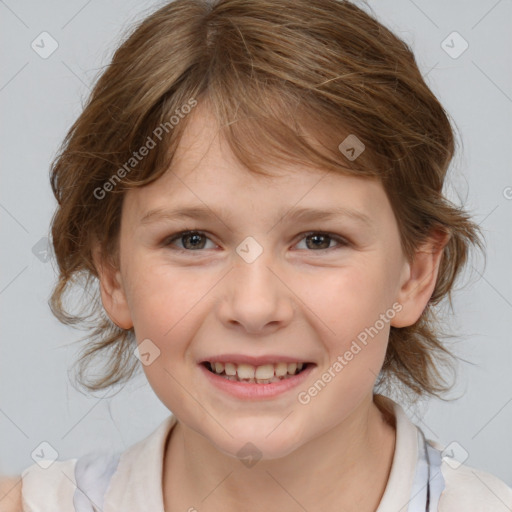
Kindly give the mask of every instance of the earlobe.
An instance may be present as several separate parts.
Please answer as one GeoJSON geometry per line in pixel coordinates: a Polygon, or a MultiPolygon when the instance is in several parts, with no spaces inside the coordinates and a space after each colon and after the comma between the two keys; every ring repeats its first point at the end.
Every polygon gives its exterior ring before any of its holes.
{"type": "Polygon", "coordinates": [[[120,270],[114,267],[103,259],[98,244],[93,251],[93,259],[98,275],[102,303],[105,310],[111,320],[119,327],[126,330],[133,326],[120,270]]]}
{"type": "Polygon", "coordinates": [[[412,261],[405,263],[403,277],[398,295],[396,300],[402,305],[401,311],[397,313],[391,323],[392,327],[406,327],[412,325],[417,322],[427,305],[434,291],[436,284],[443,251],[450,238],[449,234],[444,232],[438,231],[423,244],[417,250],[412,261]]]}

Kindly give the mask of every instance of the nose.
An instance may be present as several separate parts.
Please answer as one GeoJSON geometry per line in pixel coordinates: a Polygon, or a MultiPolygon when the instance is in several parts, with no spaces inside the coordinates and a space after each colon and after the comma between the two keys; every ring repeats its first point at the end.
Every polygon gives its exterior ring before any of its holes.
{"type": "Polygon", "coordinates": [[[219,318],[227,328],[242,330],[247,333],[256,334],[269,334],[289,324],[293,316],[294,310],[294,295],[286,279],[279,270],[280,268],[265,251],[255,261],[249,262],[235,254],[233,267],[225,277],[218,309],[219,318]]]}

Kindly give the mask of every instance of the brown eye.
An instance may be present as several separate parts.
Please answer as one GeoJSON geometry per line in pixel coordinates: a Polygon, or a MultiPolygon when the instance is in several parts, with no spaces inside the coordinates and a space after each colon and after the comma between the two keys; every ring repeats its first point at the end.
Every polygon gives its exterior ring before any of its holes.
{"type": "Polygon", "coordinates": [[[325,249],[329,248],[332,239],[328,235],[318,234],[310,235],[306,238],[306,244],[308,248],[313,249],[325,249]],[[310,242],[308,245],[308,241],[310,242]]]}
{"type": "Polygon", "coordinates": [[[190,233],[192,234],[187,234],[182,236],[181,238],[186,241],[184,244],[185,248],[192,249],[200,249],[204,248],[205,242],[203,235],[202,235],[198,233],[190,233]],[[203,240],[200,239],[203,237],[203,240]]]}
{"type": "Polygon", "coordinates": [[[208,238],[205,234],[199,231],[186,231],[177,234],[166,240],[164,244],[166,246],[173,244],[176,240],[182,243],[183,248],[178,247],[179,250],[191,251],[204,249],[208,238]]]}
{"type": "Polygon", "coordinates": [[[305,235],[301,241],[304,240],[306,241],[306,248],[315,252],[315,251],[328,250],[334,248],[330,245],[333,241],[338,243],[338,245],[347,246],[349,243],[342,238],[338,236],[332,235],[327,233],[317,232],[310,232],[305,235]]]}

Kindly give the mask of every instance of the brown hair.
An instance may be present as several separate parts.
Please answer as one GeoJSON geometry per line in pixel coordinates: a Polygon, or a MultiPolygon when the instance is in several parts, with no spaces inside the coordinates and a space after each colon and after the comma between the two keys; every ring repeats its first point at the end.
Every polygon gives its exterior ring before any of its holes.
{"type": "Polygon", "coordinates": [[[454,134],[446,112],[424,81],[409,47],[370,15],[349,1],[325,0],[177,0],[167,4],[142,21],[116,51],[111,62],[99,78],[81,114],[68,133],[52,166],[51,185],[58,204],[51,226],[53,244],[60,275],[50,299],[50,308],[61,322],[89,329],[88,341],[79,357],[78,381],[89,390],[99,390],[128,380],[140,364],[132,354],[136,344],[133,329],[121,330],[106,315],[99,296],[98,275],[92,257],[93,241],[98,240],[106,262],[118,266],[118,238],[124,191],[153,182],[167,170],[194,106],[207,101],[234,154],[250,171],[269,176],[264,167],[277,161],[305,163],[330,171],[381,180],[398,222],[403,252],[411,259],[415,249],[436,229],[452,235],[444,249],[435,290],[420,319],[412,326],[391,329],[388,348],[377,386],[386,386],[393,381],[416,398],[425,395],[439,396],[449,388],[440,367],[451,368],[452,354],[442,343],[441,324],[434,307],[451,294],[456,279],[467,260],[471,243],[483,249],[478,227],[462,209],[447,200],[441,191],[455,148],[454,134]],[[63,308],[63,295],[81,277],[89,308],[72,315],[63,308]],[[337,147],[351,133],[364,143],[365,149],[355,161],[348,158],[337,147]],[[97,357],[105,366],[93,379],[86,372],[97,357]],[[149,147],[155,143],[142,159],[133,157],[144,146],[149,147]],[[317,145],[307,140],[306,135],[314,135],[317,145]]]}

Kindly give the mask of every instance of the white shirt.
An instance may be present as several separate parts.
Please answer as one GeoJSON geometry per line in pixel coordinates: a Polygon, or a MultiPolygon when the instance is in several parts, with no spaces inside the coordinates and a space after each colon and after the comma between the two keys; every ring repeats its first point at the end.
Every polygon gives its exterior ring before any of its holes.
{"type": "MultiPolygon", "coordinates": [[[[46,470],[35,464],[22,471],[22,502],[24,512],[94,512],[91,502],[104,512],[165,512],[163,506],[162,475],[166,440],[177,419],[171,414],[149,436],[133,445],[120,454],[107,453],[90,455],[80,459],[56,461],[46,470]],[[87,490],[84,495],[77,487],[77,478],[81,490],[87,490]]],[[[386,398],[396,421],[396,445],[390,475],[382,498],[376,512],[422,512],[426,510],[425,500],[428,477],[427,473],[421,478],[421,471],[427,469],[423,454],[428,453],[438,459],[440,470],[431,465],[430,484],[432,484],[430,509],[442,512],[505,512],[512,509],[512,489],[495,476],[457,462],[447,457],[440,458],[443,447],[430,439],[425,443],[422,431],[410,421],[400,405],[386,398]],[[440,495],[437,509],[432,502],[436,503],[436,485],[440,495]]]]}

